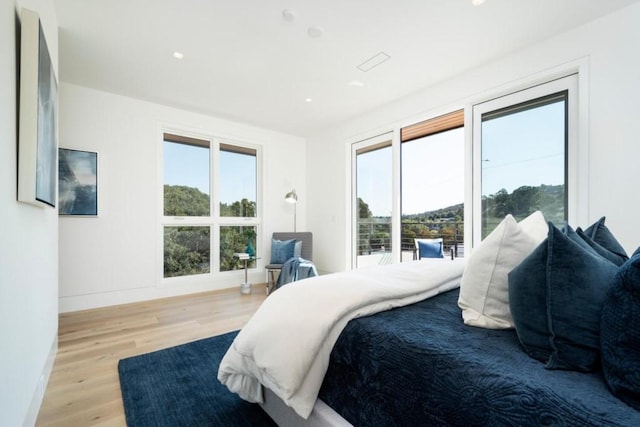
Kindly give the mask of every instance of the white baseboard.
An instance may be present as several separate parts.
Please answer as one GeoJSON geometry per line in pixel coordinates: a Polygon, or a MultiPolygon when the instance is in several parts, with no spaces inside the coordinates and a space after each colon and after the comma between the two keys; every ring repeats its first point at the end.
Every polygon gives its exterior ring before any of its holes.
{"type": "MultiPolygon", "coordinates": [[[[239,271],[237,276],[217,282],[202,280],[193,284],[186,280],[182,281],[177,280],[172,284],[162,284],[158,286],[102,292],[82,295],[68,296],[59,296],[58,303],[59,313],[64,313],[130,303],[191,294],[205,292],[229,289],[237,289],[240,293],[240,285],[244,275],[239,271]]],[[[252,273],[249,277],[250,282],[257,285],[264,283],[264,272],[252,273]]]]}
{"type": "Polygon", "coordinates": [[[31,427],[35,425],[40,408],[42,404],[47,385],[52,372],[53,367],[58,348],[58,337],[56,332],[53,342],[44,366],[40,375],[38,384],[34,391],[23,425],[25,427],[31,427]]]}

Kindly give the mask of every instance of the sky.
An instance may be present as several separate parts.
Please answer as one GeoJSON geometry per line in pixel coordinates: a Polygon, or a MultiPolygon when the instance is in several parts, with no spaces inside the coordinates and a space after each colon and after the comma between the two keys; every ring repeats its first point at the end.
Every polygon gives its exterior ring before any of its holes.
{"type": "MultiPolygon", "coordinates": [[[[564,183],[564,102],[559,102],[485,121],[482,125],[482,195],[494,194],[504,187],[509,193],[524,185],[537,186],[541,184],[555,185],[564,183]]],[[[460,128],[411,141],[402,144],[401,158],[402,166],[402,214],[415,214],[447,207],[464,202],[464,129],[460,128]]],[[[367,203],[374,216],[391,216],[392,200],[392,154],[390,147],[358,155],[357,186],[358,196],[367,203]]]]}
{"type": "MultiPolygon", "coordinates": [[[[464,138],[463,129],[461,128],[402,144],[402,214],[420,213],[462,203],[464,199],[464,138]]],[[[390,147],[365,153],[358,156],[357,185],[358,196],[368,204],[373,216],[391,216],[392,202],[392,152],[390,147]]]]}
{"type": "Polygon", "coordinates": [[[482,135],[482,195],[494,194],[503,187],[510,193],[523,185],[538,186],[542,184],[555,185],[564,183],[564,164],[565,158],[564,135],[564,102],[552,104],[483,122],[482,135]],[[517,142],[517,149],[513,148],[517,142]]]}
{"type": "MultiPolygon", "coordinates": [[[[164,183],[170,185],[181,185],[198,188],[201,192],[211,195],[209,179],[210,171],[209,148],[169,142],[164,142],[164,183]]],[[[256,201],[256,156],[234,153],[226,151],[220,151],[219,181],[219,201],[229,204],[244,198],[252,201],[256,201]]]]}
{"type": "MultiPolygon", "coordinates": [[[[482,126],[482,195],[494,194],[504,187],[509,192],[523,185],[555,185],[564,183],[564,102],[552,104],[485,121],[482,126]]],[[[459,128],[402,144],[402,214],[415,214],[447,207],[464,202],[464,128],[459,128]]],[[[357,155],[357,195],[367,203],[374,216],[391,216],[392,204],[392,153],[390,147],[357,155]]],[[[166,184],[196,187],[209,195],[209,148],[164,142],[164,179],[166,184]]],[[[256,200],[256,156],[220,151],[219,180],[220,202],[230,203],[243,199],[256,200]]]]}

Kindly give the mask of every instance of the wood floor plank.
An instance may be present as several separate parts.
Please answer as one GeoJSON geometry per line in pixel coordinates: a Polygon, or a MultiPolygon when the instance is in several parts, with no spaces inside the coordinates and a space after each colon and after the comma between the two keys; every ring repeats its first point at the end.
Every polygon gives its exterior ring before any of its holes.
{"type": "Polygon", "coordinates": [[[243,295],[236,289],[217,291],[64,314],[59,315],[58,352],[37,421],[35,426],[50,427],[98,426],[105,427],[126,426],[117,368],[120,359],[145,353],[240,329],[266,298],[263,285],[254,285],[252,295],[243,295]]]}

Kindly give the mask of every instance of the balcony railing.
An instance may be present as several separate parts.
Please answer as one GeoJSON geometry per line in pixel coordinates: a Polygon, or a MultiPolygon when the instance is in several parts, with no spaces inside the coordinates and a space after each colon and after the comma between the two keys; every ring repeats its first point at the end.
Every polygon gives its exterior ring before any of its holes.
{"type": "MultiPolygon", "coordinates": [[[[429,221],[431,220],[419,221],[402,220],[402,225],[400,246],[401,244],[402,261],[417,259],[417,252],[414,238],[443,238],[443,251],[447,255],[453,250],[454,257],[464,257],[464,240],[463,233],[465,224],[461,221],[445,220],[429,221]]],[[[359,264],[362,257],[375,257],[379,259],[378,264],[391,263],[390,253],[392,248],[391,235],[391,222],[389,218],[369,218],[358,220],[358,240],[357,245],[359,264]]],[[[373,262],[365,262],[370,265],[373,262]]]]}

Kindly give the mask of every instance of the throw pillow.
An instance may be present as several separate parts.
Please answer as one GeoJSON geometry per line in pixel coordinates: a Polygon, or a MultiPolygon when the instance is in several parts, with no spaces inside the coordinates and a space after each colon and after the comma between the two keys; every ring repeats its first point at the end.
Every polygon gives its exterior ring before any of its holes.
{"type": "Polygon", "coordinates": [[[542,242],[535,250],[508,274],[508,297],[510,309],[518,338],[525,352],[531,357],[542,362],[546,362],[551,353],[547,320],[546,263],[548,256],[548,239],[542,242]]]}
{"type": "Polygon", "coordinates": [[[536,211],[523,219],[518,223],[525,233],[526,233],[535,239],[539,243],[547,238],[548,231],[548,227],[547,222],[543,215],[541,211],[536,211]]]}
{"type": "MultiPolygon", "coordinates": [[[[585,250],[593,254],[595,254],[604,258],[607,259],[604,255],[601,254],[584,239],[570,226],[567,224],[565,224],[562,231],[567,237],[580,246],[585,250]]],[[[603,249],[605,248],[599,247],[603,249]]]]}
{"type": "Polygon", "coordinates": [[[605,225],[605,218],[604,216],[583,231],[586,235],[599,244],[614,253],[628,259],[628,256],[624,249],[605,225]]]}
{"type": "Polygon", "coordinates": [[[615,253],[602,246],[596,242],[586,235],[582,229],[579,226],[576,230],[576,234],[585,242],[591,247],[600,255],[617,265],[620,266],[628,260],[628,256],[622,256],[615,253]]]}
{"type": "Polygon", "coordinates": [[[545,362],[548,369],[563,369],[587,372],[596,369],[599,361],[599,346],[600,316],[604,299],[610,283],[617,270],[615,265],[599,255],[585,243],[580,243],[565,234],[549,223],[548,239],[509,274],[509,301],[518,337],[525,351],[533,358],[545,362]]]}
{"type": "Polygon", "coordinates": [[[513,216],[507,215],[499,225],[474,249],[465,267],[461,282],[458,304],[462,311],[462,316],[465,324],[490,329],[505,329],[514,327],[508,301],[508,273],[532,252],[544,237],[539,234],[540,223],[547,225],[541,213],[537,212],[522,221],[524,227],[517,223],[513,216]]]}
{"type": "Polygon", "coordinates": [[[419,258],[444,258],[443,247],[443,243],[442,239],[417,239],[419,255],[419,258]]]}
{"type": "Polygon", "coordinates": [[[295,243],[294,250],[294,254],[293,256],[297,258],[297,257],[301,257],[302,249],[302,241],[296,241],[295,243]]]}
{"type": "Polygon", "coordinates": [[[600,317],[606,294],[618,269],[616,265],[597,254],[592,250],[588,250],[563,234],[554,227],[550,227],[547,267],[547,313],[551,347],[552,351],[546,366],[549,369],[561,369],[587,372],[595,370],[600,364],[600,317]]]}
{"type": "Polygon", "coordinates": [[[603,306],[601,322],[601,354],[604,377],[613,394],[635,409],[640,411],[640,253],[635,255],[620,268],[614,279],[609,293],[603,306]]]}
{"type": "Polygon", "coordinates": [[[284,264],[288,259],[293,257],[295,248],[295,239],[280,241],[282,240],[272,239],[271,256],[270,264],[284,264]]]}

